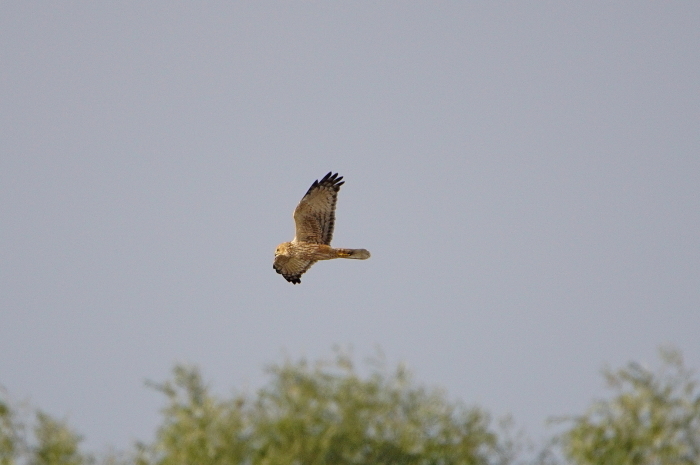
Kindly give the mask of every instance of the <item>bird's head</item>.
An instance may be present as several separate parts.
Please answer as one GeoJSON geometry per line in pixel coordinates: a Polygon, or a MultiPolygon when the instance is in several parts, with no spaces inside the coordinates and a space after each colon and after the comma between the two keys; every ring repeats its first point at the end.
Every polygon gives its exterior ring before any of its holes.
{"type": "Polygon", "coordinates": [[[288,253],[288,248],[289,242],[284,242],[286,243],[279,244],[276,249],[275,252],[275,257],[282,255],[287,255],[288,253]]]}

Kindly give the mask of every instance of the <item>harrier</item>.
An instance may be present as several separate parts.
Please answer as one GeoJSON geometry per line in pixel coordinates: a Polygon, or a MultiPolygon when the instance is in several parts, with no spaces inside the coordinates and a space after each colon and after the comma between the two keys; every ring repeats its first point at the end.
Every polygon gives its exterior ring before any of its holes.
{"type": "Polygon", "coordinates": [[[370,257],[370,253],[364,249],[331,248],[330,244],[334,230],[336,202],[340,186],[344,184],[343,177],[330,172],[319,181],[315,180],[296,208],[293,215],[296,228],[294,240],[283,243],[276,247],[273,268],[288,281],[294,284],[300,283],[300,278],[316,261],[340,258],[358,259],[363,260],[370,257]]]}

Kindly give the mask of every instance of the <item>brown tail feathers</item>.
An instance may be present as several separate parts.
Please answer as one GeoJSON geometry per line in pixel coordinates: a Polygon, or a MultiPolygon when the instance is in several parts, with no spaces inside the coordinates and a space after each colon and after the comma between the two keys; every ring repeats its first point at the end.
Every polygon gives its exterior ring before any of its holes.
{"type": "Polygon", "coordinates": [[[365,249],[336,249],[340,258],[357,259],[364,260],[370,258],[370,252],[365,249]]]}

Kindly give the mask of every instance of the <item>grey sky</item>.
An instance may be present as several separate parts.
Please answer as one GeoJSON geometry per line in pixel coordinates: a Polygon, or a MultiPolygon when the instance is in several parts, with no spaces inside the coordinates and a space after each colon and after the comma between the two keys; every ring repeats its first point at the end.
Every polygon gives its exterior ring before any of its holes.
{"type": "Polygon", "coordinates": [[[149,440],[159,419],[160,395],[144,387],[144,379],[165,380],[175,362],[196,362],[218,392],[253,389],[265,380],[262,367],[285,357],[328,358],[333,345],[352,346],[358,361],[382,348],[390,365],[404,360],[422,384],[445,387],[452,398],[479,404],[498,415],[509,412],[536,437],[548,434],[543,425],[548,416],[579,412],[604,391],[600,368],[633,360],[654,364],[658,345],[671,343],[682,350],[691,368],[700,364],[700,2],[252,2],[248,4],[148,2],[14,2],[0,3],[0,383],[15,397],[69,421],[96,451],[108,444],[125,449],[136,439],[149,440]],[[363,262],[337,260],[314,266],[295,287],[272,270],[274,246],[293,237],[292,209],[312,182],[332,169],[347,179],[340,193],[334,245],[369,248],[373,258],[363,262]]]}

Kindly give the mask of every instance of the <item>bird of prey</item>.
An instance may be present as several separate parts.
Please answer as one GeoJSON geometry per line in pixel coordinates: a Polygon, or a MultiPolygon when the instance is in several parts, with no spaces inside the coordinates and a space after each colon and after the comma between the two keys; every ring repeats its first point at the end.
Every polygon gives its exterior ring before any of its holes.
{"type": "Polygon", "coordinates": [[[334,229],[336,203],[340,186],[344,184],[343,177],[329,172],[320,180],[315,180],[293,212],[296,229],[294,239],[290,242],[285,242],[277,246],[274,259],[273,268],[288,281],[294,284],[299,284],[301,275],[307,271],[316,261],[340,258],[358,259],[362,260],[370,258],[370,252],[364,249],[332,248],[330,244],[334,229]]]}

